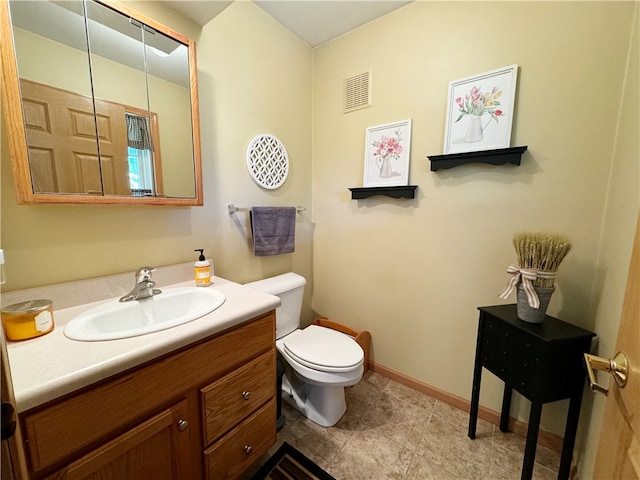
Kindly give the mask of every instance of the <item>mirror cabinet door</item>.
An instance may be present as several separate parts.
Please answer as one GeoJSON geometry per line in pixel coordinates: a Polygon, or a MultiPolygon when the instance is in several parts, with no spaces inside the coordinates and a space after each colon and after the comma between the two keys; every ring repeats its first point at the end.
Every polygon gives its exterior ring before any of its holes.
{"type": "Polygon", "coordinates": [[[66,1],[63,8],[51,2],[37,3],[11,0],[10,4],[20,89],[22,96],[22,106],[33,193],[102,194],[99,163],[99,155],[96,136],[90,72],[82,1],[66,1]],[[64,29],[50,28],[52,24],[66,25],[64,29]]]}
{"type": "Polygon", "coordinates": [[[191,120],[193,113],[191,108],[189,50],[187,46],[160,32],[145,29],[145,44],[148,85],[149,109],[151,114],[152,132],[159,136],[160,141],[153,144],[158,147],[156,152],[162,152],[161,159],[155,158],[158,172],[157,179],[162,181],[165,196],[193,197],[195,193],[195,173],[194,164],[190,159],[194,156],[193,143],[193,128],[191,120]]]}
{"type": "MultiPolygon", "coordinates": [[[[28,156],[27,166],[31,182],[20,203],[116,203],[184,205],[202,205],[202,193],[194,42],[146,17],[134,18],[130,9],[116,10],[116,4],[105,5],[97,1],[31,2],[9,0],[18,77],[28,156]]],[[[3,70],[8,50],[3,48],[3,70]]]]}
{"type": "MultiPolygon", "coordinates": [[[[130,195],[137,191],[132,189],[131,182],[137,180],[131,175],[128,158],[128,132],[125,112],[135,108],[142,119],[148,118],[147,84],[143,40],[143,25],[101,4],[90,1],[86,3],[87,29],[94,99],[95,99],[97,134],[100,151],[100,163],[104,195],[130,195]]],[[[151,196],[155,190],[151,188],[147,191],[151,196]]]]}

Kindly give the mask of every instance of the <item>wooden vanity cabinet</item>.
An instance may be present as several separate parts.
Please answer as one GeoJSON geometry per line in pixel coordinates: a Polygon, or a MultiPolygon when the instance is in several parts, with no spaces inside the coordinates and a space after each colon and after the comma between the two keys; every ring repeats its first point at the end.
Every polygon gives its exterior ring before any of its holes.
{"type": "Polygon", "coordinates": [[[275,315],[273,311],[145,364],[109,378],[59,399],[20,414],[20,420],[25,439],[25,450],[31,478],[38,479],[173,479],[235,479],[276,441],[275,381],[275,315]]]}

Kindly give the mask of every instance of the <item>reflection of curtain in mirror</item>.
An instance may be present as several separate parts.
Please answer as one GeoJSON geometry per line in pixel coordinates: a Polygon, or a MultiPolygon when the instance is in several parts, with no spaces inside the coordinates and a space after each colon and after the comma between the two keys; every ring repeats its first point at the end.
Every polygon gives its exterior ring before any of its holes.
{"type": "Polygon", "coordinates": [[[147,118],[143,116],[130,113],[125,113],[127,129],[130,184],[133,196],[146,196],[154,194],[153,167],[152,168],[151,150],[152,150],[147,120],[147,118]]]}

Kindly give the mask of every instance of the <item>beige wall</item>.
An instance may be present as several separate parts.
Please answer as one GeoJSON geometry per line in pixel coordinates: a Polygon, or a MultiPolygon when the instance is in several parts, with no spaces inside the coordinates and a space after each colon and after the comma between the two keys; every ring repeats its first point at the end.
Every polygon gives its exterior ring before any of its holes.
{"type": "Polygon", "coordinates": [[[18,28],[14,30],[14,46],[18,60],[17,65],[20,78],[46,84],[60,89],[72,91],[78,94],[90,97],[91,93],[89,66],[86,53],[79,50],[51,40],[23,29],[18,28]],[[65,64],[65,68],[59,68],[61,64],[65,64]]]}
{"type": "MultiPolygon", "coordinates": [[[[602,275],[610,270],[619,285],[625,276],[638,206],[638,159],[632,143],[615,142],[632,22],[633,3],[416,2],[314,50],[313,192],[314,196],[314,311],[373,334],[373,361],[469,400],[479,306],[506,303],[496,297],[508,280],[505,268],[515,260],[511,240],[515,231],[538,230],[567,234],[575,246],[561,267],[549,313],[609,337],[616,328],[600,309],[605,293],[611,306],[619,307],[619,291],[602,292],[602,275]],[[520,166],[468,165],[432,173],[426,156],[443,152],[448,82],[514,63],[520,65],[512,145],[529,145],[520,166]],[[398,200],[380,197],[351,201],[348,187],[362,186],[365,127],[406,119],[413,119],[410,174],[410,184],[418,185],[416,200],[398,200]],[[343,78],[371,70],[373,107],[346,114],[342,113],[343,78]],[[615,214],[617,220],[605,221],[605,213],[615,214]],[[609,248],[621,251],[611,258],[609,248]],[[606,208],[616,198],[616,207],[606,208]]],[[[480,403],[499,412],[503,385],[491,375],[484,375],[480,403]]],[[[543,429],[563,433],[567,401],[543,408],[543,429]]],[[[526,420],[529,402],[514,398],[512,413],[526,420]]],[[[637,108],[622,119],[638,137],[637,108]]]]}
{"type": "Polygon", "coordinates": [[[133,270],[144,264],[160,266],[197,259],[194,248],[204,248],[207,256],[213,259],[216,274],[242,282],[294,269],[311,280],[311,148],[311,49],[252,3],[239,2],[230,6],[202,30],[151,2],[132,3],[144,13],[165,23],[170,27],[195,37],[198,49],[201,125],[205,206],[192,208],[80,206],[17,206],[15,200],[5,128],[2,132],[1,246],[5,251],[9,282],[2,287],[5,291],[133,270]],[[304,205],[308,211],[298,216],[295,254],[272,257],[254,257],[249,245],[248,214],[227,215],[227,203],[248,207],[254,205],[304,205]],[[258,133],[271,133],[279,137],[287,148],[291,163],[289,178],[283,187],[273,192],[261,189],[251,179],[245,166],[245,152],[250,139],[258,133]]]}
{"type": "Polygon", "coordinates": [[[229,279],[244,282],[293,270],[305,276],[309,282],[305,302],[305,321],[309,321],[312,286],[312,239],[313,235],[311,185],[311,49],[251,2],[235,2],[204,27],[199,40],[198,75],[200,98],[202,151],[210,159],[204,169],[205,201],[209,206],[201,221],[205,223],[216,247],[213,253],[217,270],[229,279]],[[249,212],[239,212],[233,215],[227,215],[227,205],[231,203],[241,208],[256,205],[301,205],[307,209],[296,217],[296,254],[270,257],[253,257],[250,248],[249,212]],[[246,149],[253,136],[267,132],[279,138],[286,148],[290,164],[288,177],[283,186],[275,190],[262,189],[251,179],[246,166],[246,149]]]}

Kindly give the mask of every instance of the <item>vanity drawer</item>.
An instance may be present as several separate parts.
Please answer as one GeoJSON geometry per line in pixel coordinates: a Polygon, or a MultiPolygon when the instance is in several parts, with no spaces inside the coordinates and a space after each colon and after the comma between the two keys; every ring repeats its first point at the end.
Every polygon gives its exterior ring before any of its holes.
{"type": "Polygon", "coordinates": [[[201,390],[202,408],[205,444],[208,445],[224,434],[259,407],[275,396],[275,369],[275,350],[271,350],[211,384],[201,390]]]}
{"type": "Polygon", "coordinates": [[[275,423],[276,409],[276,401],[272,399],[252,415],[204,452],[208,480],[224,480],[237,478],[258,458],[265,453],[276,440],[276,427],[275,423]]]}

